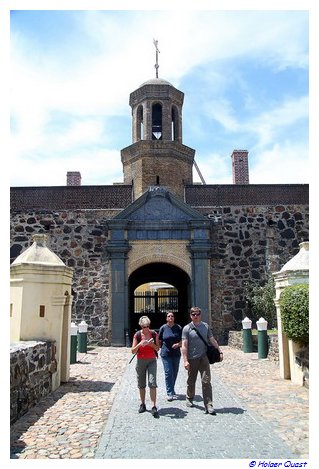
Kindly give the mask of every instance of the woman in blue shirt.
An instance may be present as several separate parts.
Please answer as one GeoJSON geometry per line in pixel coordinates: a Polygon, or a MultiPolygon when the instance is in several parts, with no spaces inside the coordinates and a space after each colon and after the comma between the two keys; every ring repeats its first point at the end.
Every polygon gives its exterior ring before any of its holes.
{"type": "Polygon", "coordinates": [[[164,369],[167,398],[168,401],[172,401],[177,396],[174,388],[178,372],[181,355],[181,350],[180,352],[181,345],[182,327],[174,322],[175,318],[172,311],[168,311],[166,315],[166,324],[161,326],[159,333],[159,340],[161,348],[160,354],[162,359],[164,369]]]}

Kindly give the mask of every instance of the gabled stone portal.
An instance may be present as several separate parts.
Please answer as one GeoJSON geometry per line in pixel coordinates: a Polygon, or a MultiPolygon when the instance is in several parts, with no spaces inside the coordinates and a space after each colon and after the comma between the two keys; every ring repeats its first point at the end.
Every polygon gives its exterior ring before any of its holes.
{"type": "MultiPolygon", "coordinates": [[[[198,304],[202,309],[204,320],[209,322],[210,289],[209,280],[209,260],[212,247],[211,234],[212,222],[184,203],[181,199],[170,192],[164,186],[153,186],[131,205],[117,216],[107,222],[109,233],[106,250],[111,260],[111,284],[110,307],[112,319],[112,346],[125,345],[125,332],[131,330],[130,317],[130,304],[129,277],[142,267],[152,264],[165,264],[171,266],[173,270],[177,268],[185,273],[185,279],[189,278],[189,284],[184,291],[188,291],[187,307],[198,304]]],[[[167,282],[172,281],[171,274],[167,266],[167,282]]],[[[165,281],[165,275],[161,274],[161,281],[165,281]]],[[[134,283],[138,284],[135,274],[134,283]]],[[[189,315],[186,310],[185,319],[189,315]]]]}

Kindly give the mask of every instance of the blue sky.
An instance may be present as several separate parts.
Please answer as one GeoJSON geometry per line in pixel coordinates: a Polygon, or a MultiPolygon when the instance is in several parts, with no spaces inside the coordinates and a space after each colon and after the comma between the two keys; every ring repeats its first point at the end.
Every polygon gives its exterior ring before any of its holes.
{"type": "MultiPolygon", "coordinates": [[[[173,11],[85,11],[12,11],[11,16],[11,186],[65,185],[67,171],[81,171],[82,184],[110,184],[123,181],[120,150],[131,144],[131,110],[128,103],[130,93],[155,75],[155,52],[153,37],[159,40],[159,75],[185,93],[183,112],[183,143],[196,150],[195,158],[207,184],[232,183],[230,155],[235,148],[249,150],[250,183],[309,183],[308,146],[308,11],[173,11]]],[[[199,180],[194,168],[194,182],[199,180]]]]}

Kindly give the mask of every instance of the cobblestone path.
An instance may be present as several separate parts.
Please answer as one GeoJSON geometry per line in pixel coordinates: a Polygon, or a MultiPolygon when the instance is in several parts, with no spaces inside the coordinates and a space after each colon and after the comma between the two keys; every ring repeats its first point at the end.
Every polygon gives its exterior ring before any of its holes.
{"type": "Polygon", "coordinates": [[[224,363],[212,366],[214,402],[218,416],[204,415],[199,388],[196,407],[189,409],[185,407],[185,386],[186,374],[181,364],[177,390],[181,399],[168,403],[165,398],[163,369],[160,359],[158,363],[158,403],[160,418],[155,420],[149,412],[138,414],[137,409],[139,405],[134,363],[127,365],[131,355],[128,348],[97,347],[84,354],[78,354],[78,363],[71,365],[71,380],[45,398],[11,427],[11,459],[20,459],[157,458],[242,458],[247,457],[308,458],[308,389],[293,385],[290,381],[280,379],[278,365],[268,360],[258,360],[257,354],[245,354],[238,350],[224,346],[224,363]],[[189,438],[202,431],[211,443],[209,452],[200,452],[195,448],[189,449],[189,438]],[[139,437],[145,439],[145,435],[150,438],[150,449],[146,456],[138,452],[139,437]],[[163,439],[167,440],[167,435],[174,435],[174,442],[167,446],[163,454],[163,439]],[[132,427],[136,424],[144,430],[137,436],[132,427]]]}

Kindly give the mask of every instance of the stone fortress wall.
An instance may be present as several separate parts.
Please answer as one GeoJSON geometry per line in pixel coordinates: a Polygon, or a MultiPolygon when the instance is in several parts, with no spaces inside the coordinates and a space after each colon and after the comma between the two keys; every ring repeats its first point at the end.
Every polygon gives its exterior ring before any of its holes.
{"type": "Polygon", "coordinates": [[[56,370],[57,363],[56,360],[56,349],[55,342],[51,341],[28,341],[26,342],[19,342],[10,346],[10,422],[13,423],[18,419],[37,403],[41,398],[51,393],[52,389],[52,375],[56,370]]]}
{"type": "MultiPolygon", "coordinates": [[[[269,272],[278,271],[299,249],[299,243],[309,239],[308,205],[304,204],[276,205],[238,205],[218,207],[194,207],[203,214],[215,220],[212,229],[213,249],[211,259],[211,317],[216,336],[227,341],[228,330],[241,328],[241,320],[247,313],[243,286],[246,281],[262,282],[269,272]]],[[[105,346],[110,344],[109,298],[110,286],[110,262],[105,251],[105,245],[108,238],[106,222],[122,210],[114,208],[110,209],[24,210],[11,209],[11,262],[24,250],[30,246],[32,234],[42,232],[48,234],[48,247],[60,257],[67,266],[74,268],[74,277],[73,292],[74,298],[72,320],[78,323],[84,319],[88,325],[88,337],[90,342],[105,346]]],[[[189,264],[188,254],[185,249],[185,265],[189,264]]]]}
{"type": "Polygon", "coordinates": [[[244,284],[254,282],[262,284],[272,272],[278,271],[285,263],[299,251],[299,243],[309,239],[309,230],[308,209],[303,205],[287,205],[265,206],[259,205],[223,207],[217,218],[217,225],[213,229],[213,250],[211,264],[211,307],[212,321],[219,336],[224,334],[227,339],[227,331],[231,329],[241,329],[241,321],[248,313],[244,292],[244,284]]]}

